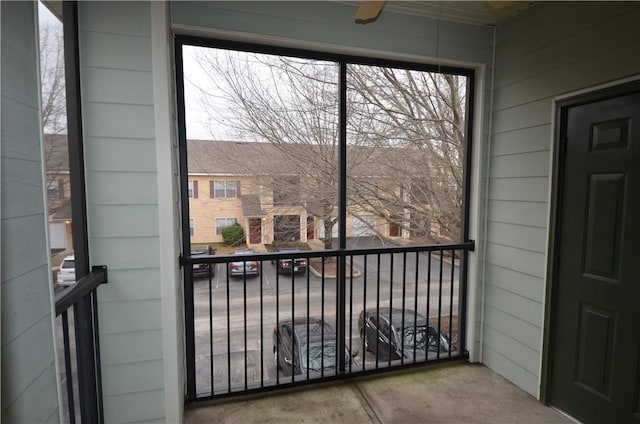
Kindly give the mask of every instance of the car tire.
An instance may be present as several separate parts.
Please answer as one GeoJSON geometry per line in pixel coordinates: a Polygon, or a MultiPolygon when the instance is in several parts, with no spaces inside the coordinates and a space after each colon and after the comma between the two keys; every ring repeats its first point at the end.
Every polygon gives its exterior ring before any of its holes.
{"type": "Polygon", "coordinates": [[[372,351],[369,346],[368,341],[364,332],[363,330],[360,334],[362,347],[363,349],[369,352],[373,352],[372,351]]]}
{"type": "Polygon", "coordinates": [[[280,364],[278,360],[278,356],[275,345],[273,348],[274,358],[274,359],[276,366],[276,371],[282,370],[280,364]]]}

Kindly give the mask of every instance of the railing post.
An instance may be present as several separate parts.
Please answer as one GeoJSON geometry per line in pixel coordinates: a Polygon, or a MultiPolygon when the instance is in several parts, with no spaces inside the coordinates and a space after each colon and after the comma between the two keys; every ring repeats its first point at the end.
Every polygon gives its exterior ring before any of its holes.
{"type": "Polygon", "coordinates": [[[81,421],[84,423],[95,423],[99,422],[99,413],[97,395],[95,350],[94,339],[94,324],[91,298],[89,296],[85,296],[74,305],[74,319],[76,342],[77,368],[79,387],[81,421]]]}
{"type": "Polygon", "coordinates": [[[196,397],[196,378],[195,355],[195,330],[194,321],[195,317],[194,304],[193,271],[193,264],[189,263],[185,264],[181,255],[180,262],[183,269],[184,281],[184,298],[185,328],[185,342],[186,388],[186,400],[194,400],[196,397]]]}

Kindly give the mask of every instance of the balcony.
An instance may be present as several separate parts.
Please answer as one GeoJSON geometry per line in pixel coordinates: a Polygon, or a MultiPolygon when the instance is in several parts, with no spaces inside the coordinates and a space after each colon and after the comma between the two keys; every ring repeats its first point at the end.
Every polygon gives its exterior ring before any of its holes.
{"type": "Polygon", "coordinates": [[[339,382],[310,386],[305,389],[286,390],[259,397],[241,397],[226,401],[210,401],[190,404],[185,408],[184,419],[185,424],[208,422],[244,423],[253,422],[283,422],[406,423],[428,422],[449,423],[568,423],[575,422],[555,410],[545,406],[523,391],[482,365],[471,365],[462,362],[395,371],[377,375],[359,377],[339,382]]]}

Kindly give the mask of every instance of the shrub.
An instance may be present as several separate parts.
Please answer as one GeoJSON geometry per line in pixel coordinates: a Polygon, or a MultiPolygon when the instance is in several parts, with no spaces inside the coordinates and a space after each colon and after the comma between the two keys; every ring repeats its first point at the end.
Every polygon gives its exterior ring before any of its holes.
{"type": "Polygon", "coordinates": [[[225,245],[230,246],[236,246],[241,244],[245,242],[245,234],[242,226],[238,223],[222,228],[222,235],[225,245]]]}

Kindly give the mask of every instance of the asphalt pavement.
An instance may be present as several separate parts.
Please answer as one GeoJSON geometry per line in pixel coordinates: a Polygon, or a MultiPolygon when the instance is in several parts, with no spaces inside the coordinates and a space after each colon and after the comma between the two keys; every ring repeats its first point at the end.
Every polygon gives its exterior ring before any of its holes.
{"type": "MultiPolygon", "coordinates": [[[[275,264],[266,261],[262,264],[260,277],[234,278],[228,278],[225,265],[218,265],[213,279],[197,279],[194,283],[197,393],[221,393],[264,385],[277,384],[283,376],[276,371],[272,341],[273,331],[278,321],[301,316],[312,316],[321,318],[335,328],[336,316],[336,279],[323,279],[311,273],[288,275],[277,275],[275,264]]],[[[432,255],[410,253],[406,254],[355,256],[351,259],[354,266],[362,272],[359,277],[347,278],[346,296],[347,344],[351,351],[358,351],[360,361],[363,355],[357,321],[360,310],[387,307],[416,310],[423,315],[437,319],[437,315],[457,315],[458,303],[458,268],[432,255]]],[[[382,246],[379,240],[367,238],[349,241],[348,248],[365,248],[382,246]]],[[[365,366],[375,366],[374,355],[369,354],[369,358],[365,358],[365,366]]]]}

